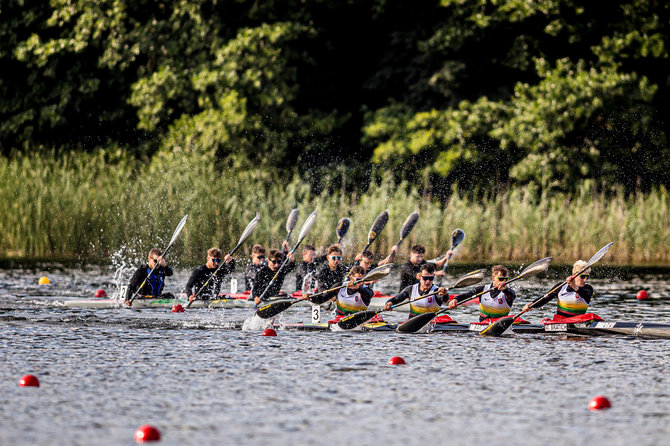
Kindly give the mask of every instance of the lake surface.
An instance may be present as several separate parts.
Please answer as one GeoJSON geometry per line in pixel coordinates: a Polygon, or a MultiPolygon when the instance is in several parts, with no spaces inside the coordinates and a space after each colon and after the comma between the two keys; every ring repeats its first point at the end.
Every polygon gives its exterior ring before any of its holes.
{"type": "MultiPolygon", "coordinates": [[[[408,335],[380,332],[300,332],[280,330],[277,337],[262,337],[259,331],[242,331],[229,328],[252,315],[249,309],[201,309],[172,314],[168,309],[106,310],[67,309],[56,304],[65,296],[91,297],[97,288],[113,289],[114,272],[100,267],[77,269],[34,266],[0,271],[0,445],[134,444],[133,433],[142,424],[154,424],[162,433],[162,444],[342,445],[417,444],[645,445],[665,444],[670,434],[670,340],[649,340],[621,337],[574,337],[539,335],[515,335],[492,339],[468,333],[435,333],[408,335]],[[613,407],[606,411],[588,412],[589,399],[600,394],[609,397],[613,407]],[[28,372],[37,375],[42,385],[38,388],[17,388],[18,379],[28,372]],[[408,362],[405,366],[387,366],[390,357],[401,356],[408,362]],[[36,285],[42,274],[51,278],[51,285],[36,285]]],[[[591,282],[597,293],[591,309],[607,320],[670,322],[670,271],[594,268],[591,282]],[[644,288],[652,295],[648,301],[636,301],[635,294],[644,288]]],[[[551,268],[546,276],[519,283],[517,309],[567,275],[567,268],[551,268]]],[[[310,316],[307,307],[294,307],[281,318],[287,322],[307,322],[310,316]]],[[[476,320],[477,309],[471,306],[451,313],[460,322],[476,320]]],[[[187,279],[188,271],[179,271],[167,286],[167,291],[177,292],[187,279]]],[[[552,314],[556,304],[549,304],[527,316],[532,323],[552,314]]],[[[380,291],[397,291],[397,276],[391,276],[377,286],[380,291]]],[[[386,313],[387,321],[404,321],[405,313],[386,313]]],[[[453,269],[447,278],[452,281],[467,269],[453,269]]]]}

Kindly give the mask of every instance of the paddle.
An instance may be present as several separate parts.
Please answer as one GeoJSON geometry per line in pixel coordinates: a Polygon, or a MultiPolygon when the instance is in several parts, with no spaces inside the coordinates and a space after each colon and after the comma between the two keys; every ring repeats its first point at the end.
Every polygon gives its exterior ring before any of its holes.
{"type": "MultiPolygon", "coordinates": [[[[370,229],[368,237],[368,243],[365,247],[361,252],[361,254],[367,250],[387,224],[389,217],[388,210],[386,210],[377,216],[370,229]]],[[[360,262],[356,261],[354,266],[360,264],[360,262]]],[[[350,270],[347,277],[351,274],[351,270],[350,270]]]]}
{"type": "Polygon", "coordinates": [[[337,225],[336,231],[336,235],[338,239],[336,243],[340,244],[342,240],[348,231],[351,221],[350,219],[345,217],[345,218],[340,219],[337,225]]]}
{"type": "MultiPolygon", "coordinates": [[[[376,310],[368,310],[355,313],[343,318],[338,321],[338,326],[343,329],[347,330],[352,329],[364,323],[373,317],[385,311],[404,305],[432,296],[438,293],[438,291],[434,291],[432,292],[416,298],[417,299],[410,300],[393,305],[388,310],[384,309],[376,310]]],[[[486,274],[486,269],[480,269],[468,273],[459,278],[455,284],[447,289],[447,291],[455,288],[467,286],[475,284],[481,281],[486,274]]]]}
{"type": "MultiPolygon", "coordinates": [[[[350,285],[347,283],[342,285],[320,292],[310,296],[305,299],[289,299],[272,302],[260,308],[256,311],[256,315],[263,319],[267,319],[273,317],[289,308],[302,300],[308,300],[314,304],[319,305],[332,298],[327,294],[350,285]]],[[[355,281],[355,283],[368,282],[378,281],[388,275],[392,269],[392,265],[383,265],[372,270],[362,278],[355,281]]]]}
{"type": "MultiPolygon", "coordinates": [[[[400,238],[395,247],[399,247],[403,240],[409,235],[413,228],[416,224],[418,220],[419,216],[418,212],[413,212],[408,216],[403,225],[400,231],[400,238]]],[[[393,261],[394,258],[398,251],[396,251],[389,257],[389,261],[393,261]]]]}
{"type": "Polygon", "coordinates": [[[290,236],[297,223],[298,218],[299,214],[299,210],[300,209],[296,208],[289,213],[286,224],[287,236],[286,241],[288,244],[290,237],[290,236]]]}
{"type": "MultiPolygon", "coordinates": [[[[165,249],[160,257],[164,258],[167,254],[178,236],[183,228],[187,220],[188,214],[186,214],[181,220],[173,233],[169,243],[165,249]]],[[[149,278],[157,268],[160,262],[156,262],[154,266],[141,284],[132,296],[127,302],[127,306],[131,307],[134,300],[137,296],[149,278]]]]}
{"type": "MultiPolygon", "coordinates": [[[[556,291],[563,286],[565,282],[561,282],[542,296],[532,301],[527,309],[522,311],[516,315],[503,318],[490,325],[479,333],[483,335],[498,336],[502,335],[513,323],[516,319],[531,309],[540,301],[556,291]]],[[[579,275],[588,269],[605,255],[614,242],[611,242],[602,248],[595,254],[591,258],[583,269],[577,273],[572,275],[567,282],[572,280],[579,275]]]]}
{"type": "MultiPolygon", "coordinates": [[[[456,228],[452,233],[452,242],[450,250],[452,251],[452,253],[448,255],[447,259],[442,267],[442,271],[446,273],[446,270],[448,266],[448,263],[452,255],[453,255],[453,250],[464,240],[465,236],[465,232],[459,228],[456,228]]],[[[443,276],[440,276],[438,280],[437,286],[441,286],[443,276]]]]}
{"type": "MultiPolygon", "coordinates": [[[[317,210],[315,209],[306,220],[303,224],[301,231],[299,235],[299,239],[293,248],[289,253],[294,253],[299,246],[307,235],[309,231],[314,223],[317,215],[317,210]]],[[[267,293],[276,280],[280,273],[283,269],[287,263],[289,258],[288,254],[287,254],[279,269],[277,271],[263,292],[259,297],[261,301],[264,299],[267,293]]]]}
{"type": "MultiPolygon", "coordinates": [[[[248,224],[240,237],[238,242],[235,246],[229,253],[230,256],[235,255],[234,254],[238,249],[254,231],[259,221],[259,215],[257,214],[248,224]]],[[[225,262],[221,262],[220,264],[196,293],[194,296],[193,300],[188,302],[185,308],[189,308],[194,301],[195,301],[202,291],[206,288],[210,281],[216,276],[218,272],[223,266],[225,262]]]]}
{"type": "MultiPolygon", "coordinates": [[[[425,313],[409,319],[405,322],[397,327],[397,332],[411,333],[416,332],[431,321],[436,316],[446,313],[449,309],[447,308],[437,312],[425,313]]],[[[546,270],[551,263],[552,257],[547,257],[533,263],[527,267],[516,277],[506,282],[508,285],[513,282],[529,276],[537,274],[546,270]]],[[[460,302],[458,302],[456,306],[462,305],[490,291],[490,289],[480,292],[460,302]]]]}

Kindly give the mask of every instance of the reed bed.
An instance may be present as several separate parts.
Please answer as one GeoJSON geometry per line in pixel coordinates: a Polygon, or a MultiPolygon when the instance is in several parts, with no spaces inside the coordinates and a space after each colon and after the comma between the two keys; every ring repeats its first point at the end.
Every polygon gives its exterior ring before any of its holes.
{"type": "Polygon", "coordinates": [[[253,243],[261,243],[268,247],[279,247],[286,235],[285,220],[292,207],[300,208],[300,219],[290,241],[296,243],[301,224],[313,209],[318,209],[318,219],[304,242],[322,248],[336,241],[335,229],[339,218],[350,217],[353,223],[343,243],[345,255],[351,257],[366,245],[369,228],[376,216],[386,208],[390,213],[389,223],[372,247],[381,255],[386,255],[397,241],[402,223],[411,212],[419,210],[420,220],[400,250],[400,259],[404,261],[412,244],[425,244],[429,257],[439,256],[449,248],[451,231],[459,226],[468,234],[454,261],[523,262],[550,255],[558,262],[571,263],[578,258],[587,259],[608,241],[616,242],[603,262],[617,264],[669,265],[670,230],[665,226],[670,220],[670,197],[663,186],[646,193],[627,196],[620,189],[609,195],[591,193],[592,187],[585,182],[573,196],[539,194],[532,188],[517,188],[476,201],[454,189],[448,201],[441,202],[420,195],[414,187],[389,181],[372,184],[368,191],[355,197],[312,193],[308,184],[296,177],[286,180],[266,172],[225,171],[197,155],[159,155],[150,164],[126,158],[121,151],[102,150],[92,154],[44,155],[0,158],[0,257],[77,258],[91,262],[125,259],[133,262],[144,258],[149,247],[166,245],[180,218],[188,212],[189,220],[173,251],[173,262],[189,265],[203,261],[207,247],[216,246],[230,250],[248,222],[258,213],[262,219],[251,239],[240,249],[240,256],[247,256],[253,243]]]}

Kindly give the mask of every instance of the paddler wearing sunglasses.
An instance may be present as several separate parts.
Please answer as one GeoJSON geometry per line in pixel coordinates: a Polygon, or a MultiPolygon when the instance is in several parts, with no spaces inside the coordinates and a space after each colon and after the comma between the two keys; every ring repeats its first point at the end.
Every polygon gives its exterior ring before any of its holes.
{"type": "Polygon", "coordinates": [[[218,295],[225,275],[230,273],[234,270],[235,262],[232,256],[227,255],[223,259],[221,250],[217,248],[210,248],[207,252],[206,264],[199,266],[193,270],[189,279],[183,292],[188,296],[189,301],[193,301],[195,294],[199,292],[198,298],[204,300],[215,299],[218,295]],[[210,281],[210,278],[221,264],[222,261],[224,265],[210,281]],[[206,288],[200,292],[200,289],[206,284],[206,288]]]}
{"type": "Polygon", "coordinates": [[[484,291],[489,290],[479,297],[480,303],[480,321],[487,319],[495,319],[507,316],[516,297],[515,293],[511,288],[507,287],[506,281],[508,280],[509,272],[505,266],[501,265],[495,265],[492,269],[492,283],[483,286],[479,286],[465,293],[459,295],[449,302],[448,308],[452,309],[456,307],[457,303],[484,291]]]}
{"type": "Polygon", "coordinates": [[[434,285],[435,273],[435,265],[432,263],[425,263],[421,265],[419,275],[420,279],[419,283],[405,287],[401,292],[386,302],[384,310],[388,311],[392,310],[392,306],[400,303],[407,299],[416,299],[426,294],[437,291],[436,295],[416,300],[415,302],[410,303],[410,318],[423,313],[434,312],[438,312],[445,296],[447,296],[447,289],[444,287],[438,287],[434,285]]]}
{"type": "MultiPolygon", "coordinates": [[[[544,298],[538,301],[532,308],[538,308],[557,297],[558,301],[556,315],[568,318],[580,315],[585,314],[589,306],[594,291],[591,285],[586,283],[590,274],[590,268],[583,272],[577,276],[572,276],[584,268],[588,263],[582,260],[578,260],[572,267],[572,275],[566,278],[566,283],[554,292],[549,294],[544,298]]],[[[530,302],[524,307],[524,311],[529,311],[530,302]]],[[[554,287],[559,286],[557,283],[554,287]]]]}
{"type": "Polygon", "coordinates": [[[322,267],[317,276],[320,292],[330,289],[343,283],[349,270],[342,264],[342,249],[336,244],[329,246],[327,253],[327,264],[322,267]]]}
{"type": "MultiPolygon", "coordinates": [[[[365,276],[365,269],[358,264],[352,268],[349,280],[346,287],[326,293],[326,296],[331,297],[336,303],[336,318],[332,323],[337,321],[342,318],[358,312],[367,310],[374,293],[364,282],[356,282],[365,276]]],[[[369,322],[379,322],[384,321],[379,317],[375,317],[369,322]]]]}
{"type": "MultiPolygon", "coordinates": [[[[261,303],[260,297],[271,282],[278,270],[279,270],[284,259],[284,255],[282,251],[273,249],[269,251],[267,264],[262,267],[258,273],[254,282],[251,295],[256,305],[261,303]]],[[[279,274],[266,294],[269,297],[280,295],[284,280],[286,276],[295,266],[294,255],[293,251],[289,251],[288,256],[288,262],[283,270],[279,274]]]]}

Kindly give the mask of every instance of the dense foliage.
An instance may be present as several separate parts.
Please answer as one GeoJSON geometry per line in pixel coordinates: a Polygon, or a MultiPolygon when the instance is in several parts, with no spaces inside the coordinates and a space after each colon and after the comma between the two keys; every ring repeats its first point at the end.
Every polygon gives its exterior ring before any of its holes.
{"type": "Polygon", "coordinates": [[[137,0],[1,0],[0,15],[0,149],[6,155],[38,150],[55,151],[119,147],[145,162],[158,151],[175,160],[193,153],[216,162],[217,169],[235,168],[242,171],[263,168],[287,179],[297,172],[320,186],[341,177],[334,165],[351,165],[349,189],[365,187],[371,170],[379,175],[393,172],[395,181],[409,181],[432,193],[446,192],[455,181],[465,190],[485,190],[510,184],[531,185],[543,191],[570,191],[582,179],[594,179],[599,188],[621,185],[627,190],[649,190],[653,184],[670,185],[669,57],[670,3],[656,0],[451,0],[412,2],[329,0],[302,1],[194,0],[155,1],[137,0]]]}

